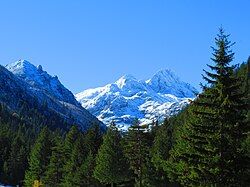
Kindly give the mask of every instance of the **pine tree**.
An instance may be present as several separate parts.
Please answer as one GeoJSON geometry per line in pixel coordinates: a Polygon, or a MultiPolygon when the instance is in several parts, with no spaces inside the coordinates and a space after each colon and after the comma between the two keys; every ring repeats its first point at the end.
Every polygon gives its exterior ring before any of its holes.
{"type": "Polygon", "coordinates": [[[78,177],[80,170],[79,170],[85,159],[86,155],[85,146],[83,143],[84,142],[82,137],[80,134],[77,139],[74,144],[75,144],[72,148],[72,152],[64,167],[63,172],[62,186],[80,186],[81,183],[82,185],[82,179],[78,177]]]}
{"type": "Polygon", "coordinates": [[[121,144],[121,135],[114,123],[112,123],[109,127],[107,132],[104,136],[103,139],[103,143],[100,148],[97,155],[97,161],[96,159],[97,164],[95,168],[94,173],[95,178],[99,180],[101,183],[114,185],[115,184],[125,181],[127,179],[128,169],[127,165],[128,165],[127,161],[123,153],[123,152],[121,144]]]}
{"type": "Polygon", "coordinates": [[[44,127],[41,131],[31,151],[28,163],[29,165],[29,167],[25,174],[25,186],[32,186],[35,180],[41,181],[44,176],[46,169],[49,163],[49,161],[51,154],[51,150],[52,142],[50,137],[50,133],[47,127],[44,127]]]}
{"type": "Polygon", "coordinates": [[[83,163],[81,165],[76,175],[76,176],[81,183],[80,186],[88,186],[92,185],[97,184],[97,182],[94,178],[93,175],[94,169],[96,165],[95,157],[92,153],[91,151],[90,151],[83,163]]]}
{"type": "Polygon", "coordinates": [[[8,183],[6,184],[16,185],[20,184],[20,181],[23,180],[26,167],[27,163],[27,154],[25,146],[24,141],[20,134],[14,138],[14,139],[11,146],[10,156],[9,157],[6,161],[4,165],[4,168],[5,180],[2,181],[4,182],[8,183]]]}
{"type": "Polygon", "coordinates": [[[77,129],[77,126],[72,126],[69,131],[66,135],[65,142],[64,141],[65,156],[66,158],[64,159],[69,160],[74,146],[76,141],[79,137],[79,133],[80,134],[78,127],[77,129]]]}
{"type": "MultiPolygon", "coordinates": [[[[11,142],[10,138],[11,136],[11,132],[10,130],[5,124],[1,123],[0,126],[1,127],[0,134],[0,180],[4,182],[6,177],[5,171],[9,169],[6,168],[6,162],[8,159],[11,149],[11,142]]],[[[3,116],[1,112],[1,117],[3,116]]]]}
{"type": "Polygon", "coordinates": [[[190,108],[190,115],[187,123],[183,126],[182,133],[179,140],[176,144],[171,156],[174,163],[178,181],[187,186],[198,185],[216,185],[237,186],[242,185],[240,177],[244,172],[244,162],[241,145],[246,136],[247,130],[243,113],[245,106],[243,95],[240,91],[240,81],[233,75],[236,66],[229,63],[233,60],[234,53],[229,48],[234,44],[228,41],[228,35],[225,35],[223,29],[220,30],[215,41],[217,48],[213,48],[214,51],[212,59],[216,65],[208,65],[212,72],[205,71],[206,76],[202,76],[208,84],[202,87],[204,90],[192,104],[190,108]]]}
{"type": "Polygon", "coordinates": [[[158,126],[156,130],[152,148],[151,149],[151,153],[152,157],[151,160],[153,164],[157,171],[157,177],[164,181],[166,181],[167,178],[166,173],[164,170],[164,166],[165,166],[167,161],[169,157],[169,152],[171,148],[171,134],[170,123],[168,118],[166,118],[161,126],[158,126]]]}
{"type": "Polygon", "coordinates": [[[140,126],[138,120],[135,120],[134,124],[130,127],[127,134],[125,138],[125,155],[129,161],[130,168],[134,173],[136,177],[136,182],[138,182],[139,186],[142,186],[143,180],[144,176],[145,178],[145,173],[142,171],[145,171],[145,168],[149,158],[149,148],[146,136],[146,127],[144,126],[140,126]]]}
{"type": "Polygon", "coordinates": [[[93,173],[94,164],[96,163],[91,159],[95,159],[95,155],[96,155],[102,141],[102,134],[99,125],[93,125],[84,135],[74,128],[67,134],[65,142],[66,153],[68,152],[69,157],[65,157],[67,161],[64,167],[64,171],[62,185],[65,186],[83,186],[90,181],[95,182],[94,178],[91,176],[90,178],[90,173],[93,173]],[[82,171],[81,167],[82,168],[87,168],[85,167],[89,167],[90,171],[82,171]]]}
{"type": "Polygon", "coordinates": [[[61,183],[63,172],[63,167],[65,163],[65,150],[63,146],[63,142],[62,138],[59,135],[56,135],[55,139],[54,137],[54,145],[52,148],[52,155],[51,155],[49,164],[45,173],[45,178],[44,176],[43,184],[50,186],[57,186],[61,183]]]}
{"type": "Polygon", "coordinates": [[[102,143],[102,133],[99,125],[95,124],[91,127],[90,127],[84,135],[84,142],[86,149],[87,153],[89,153],[91,151],[94,156],[97,154],[98,150],[100,147],[102,143]]]}

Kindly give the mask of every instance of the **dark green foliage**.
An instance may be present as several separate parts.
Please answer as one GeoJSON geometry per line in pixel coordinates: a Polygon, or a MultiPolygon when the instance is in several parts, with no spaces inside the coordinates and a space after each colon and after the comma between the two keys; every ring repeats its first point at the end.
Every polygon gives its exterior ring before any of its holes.
{"type": "Polygon", "coordinates": [[[76,127],[72,127],[70,131],[66,136],[65,144],[65,148],[68,153],[66,154],[68,158],[66,163],[64,167],[63,179],[61,185],[64,186],[85,186],[90,183],[92,184],[97,182],[96,181],[93,176],[93,172],[95,165],[95,157],[102,141],[102,134],[98,125],[93,125],[87,132],[83,134],[78,131],[76,127]],[[89,169],[86,171],[82,169],[89,169]]]}
{"type": "Polygon", "coordinates": [[[160,179],[158,180],[166,181],[167,179],[166,172],[164,171],[164,167],[169,157],[169,152],[171,148],[172,131],[170,127],[170,123],[168,118],[166,118],[164,122],[161,126],[158,126],[154,127],[156,132],[155,131],[155,136],[151,150],[151,154],[152,156],[151,160],[153,164],[157,171],[157,177],[160,179]]]}
{"type": "Polygon", "coordinates": [[[52,148],[52,153],[50,159],[49,164],[47,167],[45,174],[45,176],[42,182],[47,185],[50,186],[56,186],[61,183],[62,178],[63,174],[63,167],[66,161],[65,151],[62,138],[58,135],[57,134],[53,141],[54,146],[52,148]]]}
{"type": "Polygon", "coordinates": [[[66,177],[71,175],[67,172],[67,168],[71,170],[74,165],[79,169],[70,173],[75,174],[77,175],[72,179],[80,181],[81,184],[88,184],[96,183],[96,180],[92,176],[95,165],[95,155],[100,145],[102,141],[102,133],[99,127],[94,125],[90,130],[84,133],[78,130],[74,125],[64,139],[63,129],[54,129],[54,124],[62,124],[61,121],[49,115],[46,118],[37,111],[30,109],[23,103],[23,109],[26,113],[24,116],[10,111],[4,105],[0,105],[0,182],[13,185],[24,184],[24,174],[26,186],[31,186],[34,182],[34,180],[38,180],[44,184],[52,186],[64,184],[62,180],[66,177]],[[48,128],[44,129],[40,132],[41,127],[44,126],[45,120],[48,125],[48,128]],[[32,116],[27,120],[25,116],[27,112],[32,116]],[[90,168],[86,171],[81,169],[83,168],[90,168]],[[92,150],[95,154],[89,154],[92,150]],[[51,130],[55,132],[50,132],[51,130]]]}
{"type": "Polygon", "coordinates": [[[65,160],[69,160],[72,152],[73,146],[74,148],[75,143],[79,137],[80,135],[79,129],[75,126],[72,126],[70,130],[66,135],[65,142],[64,141],[65,160]]]}
{"type": "MultiPolygon", "coordinates": [[[[75,186],[80,185],[81,182],[77,176],[79,169],[85,158],[84,157],[86,153],[85,154],[85,149],[83,144],[82,143],[82,136],[78,133],[77,132],[78,136],[77,139],[75,139],[70,150],[71,152],[71,154],[66,157],[70,156],[67,158],[65,166],[64,165],[63,176],[62,185],[65,186],[75,186]]],[[[72,135],[75,135],[74,128],[73,131],[70,131],[67,136],[68,137],[72,135]]],[[[67,145],[67,141],[66,144],[64,145],[67,145]]],[[[68,149],[69,148],[65,149],[68,150],[68,149]]]]}
{"type": "Polygon", "coordinates": [[[112,184],[116,183],[116,184],[127,180],[128,178],[129,169],[128,167],[128,163],[123,153],[122,147],[121,144],[121,135],[117,128],[116,128],[114,123],[112,123],[108,129],[107,133],[104,135],[103,142],[98,152],[96,160],[97,164],[94,171],[94,175],[96,179],[105,184],[112,184]]]}
{"type": "Polygon", "coordinates": [[[27,152],[25,147],[25,143],[21,135],[17,135],[19,136],[15,137],[11,145],[11,147],[10,154],[8,159],[4,164],[4,169],[3,167],[5,177],[4,177],[3,181],[6,182],[11,181],[11,185],[12,183],[14,185],[19,183],[24,177],[25,170],[27,166],[27,152]]]}
{"type": "Polygon", "coordinates": [[[100,146],[102,143],[102,133],[99,125],[95,124],[89,129],[88,129],[84,136],[84,142],[86,149],[87,153],[91,151],[92,153],[92,154],[96,155],[100,146]]]}
{"type": "Polygon", "coordinates": [[[31,151],[29,159],[29,167],[26,173],[25,174],[25,186],[32,186],[35,180],[41,181],[44,177],[45,176],[45,172],[49,164],[49,162],[52,150],[51,151],[52,146],[52,142],[49,130],[46,127],[41,130],[41,131],[31,151]]]}
{"type": "Polygon", "coordinates": [[[198,185],[216,185],[237,186],[242,185],[241,177],[245,170],[244,164],[245,160],[242,153],[241,143],[245,139],[247,131],[245,120],[244,109],[246,105],[243,98],[244,94],[240,91],[241,81],[234,76],[234,70],[236,66],[231,66],[230,63],[233,59],[233,54],[230,49],[232,45],[224,31],[220,28],[220,32],[215,41],[217,48],[213,48],[214,51],[212,60],[215,62],[215,66],[208,65],[212,72],[205,71],[206,75],[202,77],[207,81],[208,85],[203,87],[204,91],[192,104],[189,108],[189,118],[183,126],[181,132],[171,155],[170,166],[172,163],[172,177],[177,179],[181,183],[187,186],[198,185]]]}
{"type": "Polygon", "coordinates": [[[96,165],[95,157],[91,151],[90,151],[83,163],[81,165],[78,172],[76,177],[80,180],[82,184],[80,185],[84,186],[87,186],[92,185],[97,183],[93,176],[94,169],[96,165]]]}
{"type": "Polygon", "coordinates": [[[135,176],[136,182],[140,185],[138,186],[142,186],[143,180],[145,178],[146,178],[145,168],[148,162],[149,158],[149,148],[148,135],[147,137],[148,132],[146,132],[146,126],[141,126],[139,125],[139,121],[136,120],[133,125],[129,128],[128,132],[125,137],[125,154],[128,160],[129,160],[130,168],[133,172],[135,176]]]}

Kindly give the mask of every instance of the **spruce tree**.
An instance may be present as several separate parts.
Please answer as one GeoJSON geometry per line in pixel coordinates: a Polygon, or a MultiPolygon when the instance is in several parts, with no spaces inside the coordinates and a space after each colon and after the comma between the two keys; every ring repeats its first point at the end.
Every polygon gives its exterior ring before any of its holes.
{"type": "Polygon", "coordinates": [[[50,186],[57,186],[61,183],[63,172],[63,167],[65,163],[65,150],[63,146],[63,142],[62,138],[59,135],[56,135],[55,139],[54,137],[54,145],[52,148],[52,155],[51,155],[49,164],[45,173],[45,178],[44,176],[43,184],[50,186]]]}
{"type": "Polygon", "coordinates": [[[102,133],[99,125],[97,124],[93,124],[93,126],[89,128],[85,134],[84,135],[84,143],[86,148],[87,154],[88,152],[89,154],[90,150],[95,157],[102,143],[102,133]]]}
{"type": "Polygon", "coordinates": [[[52,143],[50,135],[50,133],[47,127],[44,127],[41,131],[31,151],[28,163],[29,165],[28,169],[25,174],[25,186],[32,186],[35,180],[41,181],[45,174],[46,169],[49,163],[49,161],[51,154],[51,149],[52,143]]]}
{"type": "Polygon", "coordinates": [[[95,157],[92,153],[91,151],[90,151],[87,156],[83,163],[81,165],[76,175],[77,175],[78,180],[81,181],[80,187],[81,186],[88,186],[97,184],[97,182],[94,177],[93,175],[94,169],[96,165],[96,162],[95,157]]]}
{"type": "Polygon", "coordinates": [[[70,129],[68,133],[67,132],[65,140],[64,142],[65,156],[66,158],[64,159],[69,160],[74,146],[76,141],[79,137],[79,135],[80,133],[78,128],[76,128],[78,127],[73,125],[70,129]]]}
{"type": "Polygon", "coordinates": [[[146,175],[145,174],[145,168],[149,158],[149,147],[146,136],[146,126],[142,126],[140,125],[138,120],[135,120],[134,124],[129,128],[128,132],[125,137],[125,155],[129,161],[130,168],[134,173],[136,181],[140,187],[141,186],[143,185],[143,179],[146,175]]]}
{"type": "Polygon", "coordinates": [[[167,178],[166,173],[164,170],[164,165],[166,165],[166,163],[169,157],[169,152],[171,148],[171,134],[170,123],[168,118],[166,118],[161,126],[158,126],[155,131],[155,135],[152,148],[151,149],[151,154],[152,156],[151,160],[153,164],[157,171],[157,177],[161,179],[159,180],[166,181],[167,178]]]}
{"type": "Polygon", "coordinates": [[[9,128],[7,128],[5,124],[1,123],[0,126],[1,127],[0,134],[0,180],[4,182],[6,180],[6,176],[5,171],[9,169],[7,168],[6,167],[6,161],[8,160],[11,149],[11,142],[10,138],[11,136],[11,132],[9,128]]]}
{"type": "Polygon", "coordinates": [[[98,152],[96,162],[96,166],[94,171],[94,175],[96,179],[98,179],[101,183],[114,185],[115,184],[125,181],[127,179],[128,171],[128,164],[123,152],[121,144],[121,135],[114,123],[112,123],[109,127],[107,132],[104,136],[103,138],[103,142],[98,152]]]}
{"type": "Polygon", "coordinates": [[[175,169],[178,181],[187,186],[198,185],[238,186],[242,185],[240,177],[244,172],[244,161],[241,144],[246,137],[247,129],[244,121],[245,117],[243,111],[246,106],[244,102],[244,95],[240,90],[240,80],[233,76],[236,65],[229,65],[233,59],[234,54],[230,49],[233,43],[228,40],[228,35],[225,35],[223,29],[219,29],[219,33],[215,39],[215,43],[217,48],[213,48],[213,60],[216,65],[208,65],[212,72],[205,71],[204,80],[208,83],[203,88],[203,93],[199,95],[190,108],[190,115],[187,123],[183,126],[182,133],[172,152],[172,160],[175,165],[175,169]]]}
{"type": "Polygon", "coordinates": [[[5,182],[8,184],[15,185],[19,185],[20,183],[24,178],[25,168],[26,170],[27,164],[27,150],[26,150],[24,141],[20,134],[18,134],[14,139],[11,146],[10,156],[9,157],[6,161],[4,165],[4,169],[5,179],[2,181],[5,182]]]}
{"type": "Polygon", "coordinates": [[[102,141],[102,134],[99,125],[94,125],[88,129],[84,135],[80,133],[74,128],[70,130],[73,132],[69,132],[66,137],[65,143],[66,153],[68,152],[69,157],[66,157],[67,161],[64,167],[62,186],[84,186],[91,181],[91,182],[96,183],[92,175],[95,164],[94,160],[98,150],[102,141]],[[83,171],[82,168],[88,168],[90,171],[83,171]]]}
{"type": "Polygon", "coordinates": [[[78,177],[80,170],[79,170],[84,161],[86,156],[85,146],[83,143],[83,139],[81,135],[80,134],[75,142],[75,144],[72,148],[72,152],[64,167],[63,173],[62,186],[82,186],[79,184],[82,184],[82,179],[78,177]]]}

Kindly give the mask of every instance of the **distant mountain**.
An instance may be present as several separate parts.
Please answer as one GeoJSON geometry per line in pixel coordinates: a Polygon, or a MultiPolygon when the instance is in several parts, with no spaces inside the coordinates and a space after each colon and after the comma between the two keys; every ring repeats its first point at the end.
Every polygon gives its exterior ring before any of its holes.
{"type": "Polygon", "coordinates": [[[94,123],[102,125],[102,123],[85,109],[75,100],[74,96],[68,89],[63,86],[56,76],[52,76],[42,69],[40,65],[37,67],[25,60],[19,60],[19,61],[6,65],[5,68],[1,66],[0,87],[0,102],[6,104],[10,109],[14,110],[18,110],[21,105],[20,103],[24,100],[28,105],[32,107],[33,102],[36,101],[40,105],[46,106],[50,110],[58,114],[62,117],[67,121],[78,125],[84,130],[94,123]]]}
{"type": "Polygon", "coordinates": [[[146,81],[141,81],[130,75],[126,75],[122,77],[114,83],[106,85],[107,86],[92,89],[88,89],[75,95],[76,99],[81,103],[83,107],[87,109],[100,120],[107,124],[114,120],[119,125],[120,129],[126,129],[131,125],[135,118],[137,118],[143,123],[150,123],[154,120],[162,120],[166,117],[177,113],[191,101],[189,100],[195,98],[197,90],[189,84],[182,81],[170,70],[161,70],[155,74],[152,78],[146,81]]]}

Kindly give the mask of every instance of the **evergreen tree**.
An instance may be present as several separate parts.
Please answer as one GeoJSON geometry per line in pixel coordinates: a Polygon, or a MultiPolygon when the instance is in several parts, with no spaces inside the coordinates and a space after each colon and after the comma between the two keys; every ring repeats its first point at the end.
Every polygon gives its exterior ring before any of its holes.
{"type": "Polygon", "coordinates": [[[44,127],[41,131],[31,151],[28,163],[29,165],[28,171],[25,174],[25,186],[32,186],[35,180],[41,181],[44,176],[46,169],[49,163],[49,161],[51,154],[51,149],[52,143],[50,135],[50,133],[47,127],[44,127]]]}
{"type": "Polygon", "coordinates": [[[44,176],[43,184],[50,186],[57,186],[61,183],[63,172],[63,167],[65,163],[65,150],[63,146],[63,142],[62,138],[58,135],[56,135],[56,137],[54,139],[54,145],[52,148],[52,155],[51,155],[49,164],[45,173],[45,178],[44,176]]]}
{"type": "Polygon", "coordinates": [[[215,185],[238,186],[242,185],[240,177],[245,171],[244,161],[241,144],[245,138],[247,131],[246,124],[244,123],[245,117],[243,113],[245,106],[243,95],[240,91],[240,81],[233,75],[236,66],[229,64],[233,59],[234,54],[229,48],[234,44],[228,41],[228,35],[225,35],[223,29],[221,29],[215,40],[217,48],[213,48],[214,51],[212,60],[215,62],[215,66],[208,65],[212,72],[205,71],[206,76],[202,76],[209,85],[203,86],[204,91],[192,104],[190,108],[190,115],[188,120],[182,130],[182,134],[172,153],[172,160],[175,164],[175,169],[178,181],[185,185],[215,185]]]}
{"type": "Polygon", "coordinates": [[[149,147],[146,136],[146,127],[144,126],[140,126],[138,120],[136,120],[133,125],[129,128],[128,132],[125,138],[125,155],[129,161],[130,168],[134,173],[136,177],[136,182],[138,182],[139,186],[142,186],[143,182],[143,178],[146,176],[144,172],[145,172],[146,163],[148,162],[149,156],[149,147]]]}
{"type": "Polygon", "coordinates": [[[0,134],[0,180],[3,181],[5,180],[6,176],[5,172],[6,170],[6,161],[8,160],[9,154],[11,150],[11,143],[10,136],[11,138],[11,133],[10,129],[7,128],[5,124],[1,123],[0,125],[1,129],[0,134]]]}
{"type": "Polygon", "coordinates": [[[78,139],[80,135],[79,128],[78,130],[77,126],[73,125],[70,129],[66,135],[65,142],[64,141],[65,156],[66,158],[64,159],[68,160],[70,159],[73,148],[77,139],[78,139]]]}
{"type": "Polygon", "coordinates": [[[75,147],[79,145],[77,143],[79,140],[80,134],[79,130],[76,126],[72,126],[66,135],[66,137],[64,143],[64,150],[65,162],[63,166],[62,179],[62,183],[64,186],[68,184],[67,182],[69,182],[69,183],[71,182],[66,180],[69,178],[69,181],[72,177],[71,178],[72,172],[72,164],[73,154],[75,155],[79,153],[79,150],[75,149],[75,147]]]}
{"type": "Polygon", "coordinates": [[[66,137],[65,144],[69,157],[64,167],[63,181],[62,184],[64,186],[84,186],[88,183],[92,182],[95,183],[95,179],[93,177],[93,170],[95,166],[95,157],[102,141],[102,134],[99,125],[94,125],[83,135],[80,133],[73,129],[66,137]],[[88,171],[84,171],[83,168],[88,168],[88,171]]]}
{"type": "Polygon", "coordinates": [[[5,176],[3,182],[6,182],[7,184],[16,185],[20,184],[20,181],[23,180],[26,167],[27,163],[27,154],[23,138],[22,139],[20,134],[14,138],[14,139],[11,146],[10,156],[9,157],[6,161],[4,165],[4,172],[5,176]]]}
{"type": "Polygon", "coordinates": [[[95,168],[94,173],[95,178],[99,180],[101,183],[114,185],[115,184],[125,181],[127,178],[128,173],[128,169],[126,159],[123,153],[122,147],[121,144],[121,135],[114,123],[112,123],[109,127],[107,132],[104,136],[103,139],[103,143],[100,148],[97,155],[97,161],[96,159],[97,164],[95,168]]]}
{"type": "Polygon", "coordinates": [[[86,149],[87,153],[92,152],[92,154],[96,155],[102,143],[102,133],[99,125],[95,124],[93,126],[88,129],[84,136],[84,142],[86,149]]]}
{"type": "Polygon", "coordinates": [[[94,179],[93,175],[94,169],[96,165],[95,157],[94,156],[91,151],[90,151],[86,158],[80,167],[78,173],[77,171],[77,176],[76,176],[81,183],[80,186],[88,186],[96,184],[98,182],[94,179]]]}
{"type": "Polygon", "coordinates": [[[166,163],[169,157],[169,152],[171,148],[171,134],[170,123],[168,118],[166,118],[161,126],[157,127],[155,134],[155,135],[152,148],[151,149],[151,153],[152,157],[151,160],[153,164],[157,171],[157,177],[166,182],[166,178],[167,180],[166,174],[164,170],[164,165],[166,165],[166,163]]]}
{"type": "Polygon", "coordinates": [[[86,155],[85,146],[83,143],[83,139],[81,135],[80,134],[78,138],[75,142],[75,144],[72,148],[72,152],[69,159],[66,163],[64,169],[63,179],[62,182],[62,186],[81,186],[82,182],[82,179],[78,177],[80,171],[80,167],[83,163],[85,159],[86,155]]]}

